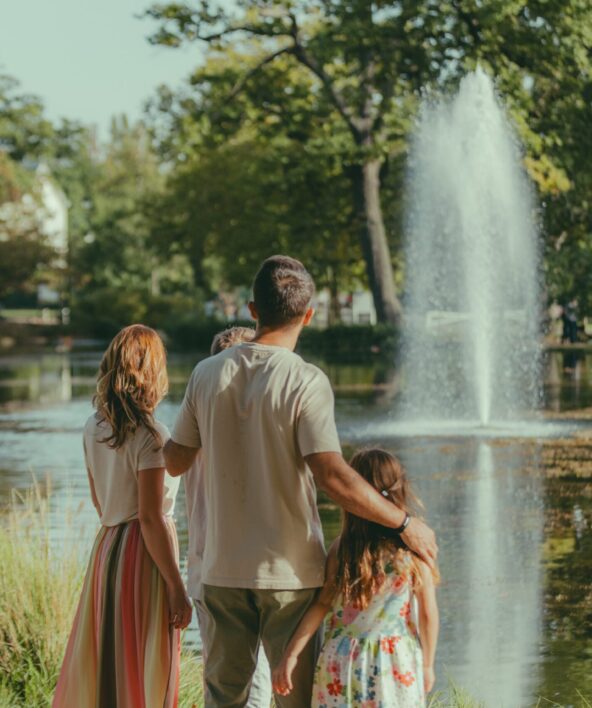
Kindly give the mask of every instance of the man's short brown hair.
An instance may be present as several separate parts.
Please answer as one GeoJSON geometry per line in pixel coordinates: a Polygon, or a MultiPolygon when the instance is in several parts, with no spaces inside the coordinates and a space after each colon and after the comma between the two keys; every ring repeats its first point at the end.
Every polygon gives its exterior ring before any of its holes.
{"type": "Polygon", "coordinates": [[[218,333],[213,338],[210,351],[211,355],[215,355],[239,343],[252,341],[255,336],[255,330],[252,328],[235,326],[218,333]]]}
{"type": "Polygon", "coordinates": [[[295,259],[287,256],[276,255],[265,260],[260,267],[255,277],[253,288],[254,301],[258,316],[259,324],[265,326],[279,326],[287,324],[304,315],[310,306],[315,290],[314,281],[302,263],[295,259]]]}

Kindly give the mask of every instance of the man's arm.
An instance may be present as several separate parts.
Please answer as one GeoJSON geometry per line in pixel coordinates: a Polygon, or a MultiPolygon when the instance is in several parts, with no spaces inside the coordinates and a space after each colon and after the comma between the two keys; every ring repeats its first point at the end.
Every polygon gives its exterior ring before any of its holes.
{"type": "MultiPolygon", "coordinates": [[[[304,459],[311,470],[317,486],[347,512],[390,528],[397,528],[404,523],[405,513],[385,498],[348,465],[341,454],[334,452],[323,452],[307,455],[304,459]]],[[[434,532],[419,519],[413,517],[401,536],[407,546],[432,567],[438,551],[434,532]]]]}
{"type": "Polygon", "coordinates": [[[200,448],[190,447],[176,443],[170,438],[165,445],[163,450],[166,464],[166,468],[169,474],[174,477],[179,476],[186,472],[194,462],[200,448]]]}

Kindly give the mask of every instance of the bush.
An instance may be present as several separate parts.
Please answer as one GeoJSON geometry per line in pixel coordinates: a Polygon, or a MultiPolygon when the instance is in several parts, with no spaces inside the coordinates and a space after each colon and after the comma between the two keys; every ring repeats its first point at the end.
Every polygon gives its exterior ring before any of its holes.
{"type": "MultiPolygon", "coordinates": [[[[377,325],[341,325],[323,329],[306,328],[303,332],[296,350],[304,355],[310,355],[328,362],[367,363],[372,360],[394,359],[397,339],[395,330],[387,326],[377,325]]],[[[215,319],[204,319],[193,313],[188,312],[179,318],[170,317],[163,327],[174,348],[200,352],[208,351],[213,336],[226,327],[235,326],[255,327],[254,321],[225,322],[215,319]]]]}
{"type": "Polygon", "coordinates": [[[103,288],[77,296],[72,303],[72,319],[71,330],[77,334],[83,334],[109,340],[124,326],[139,322],[155,328],[166,331],[170,328],[174,329],[177,322],[182,322],[187,318],[197,318],[203,311],[203,298],[199,291],[189,294],[152,295],[143,290],[119,289],[103,288]]]}
{"type": "Polygon", "coordinates": [[[225,322],[214,318],[204,319],[188,311],[184,316],[170,320],[164,328],[173,348],[195,352],[209,352],[213,336],[228,327],[235,326],[244,326],[254,328],[255,322],[249,321],[225,322]]]}
{"type": "Polygon", "coordinates": [[[324,329],[307,328],[303,331],[298,348],[303,354],[310,354],[330,362],[358,362],[365,363],[372,359],[394,359],[397,345],[397,332],[392,326],[384,325],[337,325],[324,329]]]}
{"type": "MultiPolygon", "coordinates": [[[[151,295],[144,290],[103,288],[79,295],[72,303],[71,332],[109,340],[123,327],[134,322],[141,322],[165,333],[173,348],[199,352],[208,351],[213,336],[225,327],[233,325],[254,326],[252,321],[227,323],[217,319],[204,317],[204,294],[198,290],[190,294],[151,295]]],[[[305,355],[310,355],[328,362],[366,363],[370,360],[392,360],[396,354],[397,332],[391,325],[337,325],[326,329],[306,328],[303,332],[297,349],[305,355]]]]}

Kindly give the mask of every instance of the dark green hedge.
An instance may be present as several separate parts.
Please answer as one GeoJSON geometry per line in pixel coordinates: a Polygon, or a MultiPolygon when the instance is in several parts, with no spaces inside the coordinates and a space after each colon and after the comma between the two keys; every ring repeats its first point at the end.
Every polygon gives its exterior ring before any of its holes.
{"type": "MultiPolygon", "coordinates": [[[[330,362],[366,362],[370,359],[394,358],[397,339],[395,329],[382,325],[340,325],[324,329],[307,328],[303,331],[298,346],[298,351],[302,354],[315,357],[330,362]]],[[[201,320],[187,315],[185,318],[165,324],[164,330],[170,339],[171,348],[194,351],[207,351],[214,335],[226,327],[235,324],[253,327],[253,322],[224,323],[217,320],[201,320]]]]}
{"type": "Polygon", "coordinates": [[[304,330],[298,348],[303,354],[312,355],[329,362],[366,362],[370,359],[380,359],[387,358],[391,359],[395,356],[397,341],[397,332],[393,327],[385,325],[338,325],[323,329],[308,328],[304,330]]]}

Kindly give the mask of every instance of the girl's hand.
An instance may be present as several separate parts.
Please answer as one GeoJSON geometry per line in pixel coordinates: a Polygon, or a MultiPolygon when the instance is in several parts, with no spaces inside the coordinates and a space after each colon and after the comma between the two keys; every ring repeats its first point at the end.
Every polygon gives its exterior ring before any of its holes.
{"type": "Polygon", "coordinates": [[[435,675],[433,667],[429,666],[424,666],[424,690],[426,694],[432,691],[435,681],[435,675]]]}
{"type": "Polygon", "coordinates": [[[275,669],[272,674],[272,684],[274,692],[284,696],[288,695],[293,690],[292,675],[297,663],[297,657],[288,655],[283,657],[280,663],[275,669]]]}
{"type": "Polygon", "coordinates": [[[192,614],[192,605],[183,585],[176,584],[171,586],[167,585],[167,595],[169,607],[169,622],[177,629],[184,629],[190,622],[192,614]]]}

